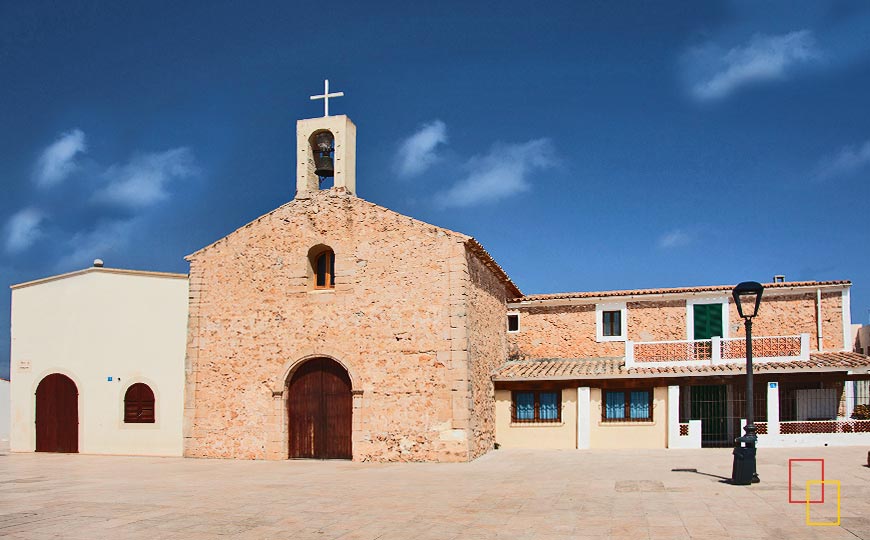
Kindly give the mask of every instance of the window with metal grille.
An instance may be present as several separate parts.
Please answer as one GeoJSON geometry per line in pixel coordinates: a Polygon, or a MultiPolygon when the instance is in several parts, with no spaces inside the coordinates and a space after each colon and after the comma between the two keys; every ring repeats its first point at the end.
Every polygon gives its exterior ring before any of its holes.
{"type": "Polygon", "coordinates": [[[550,422],[561,422],[561,390],[552,391],[512,391],[512,422],[517,423],[550,422]]]}
{"type": "Polygon", "coordinates": [[[610,422],[653,421],[653,394],[652,389],[625,389],[623,390],[605,390],[602,405],[602,421],[610,422]]]}
{"type": "Polygon", "coordinates": [[[125,393],[124,404],[124,423],[155,423],[155,400],[153,392],[147,384],[141,383],[137,383],[130,386],[125,393]]]}

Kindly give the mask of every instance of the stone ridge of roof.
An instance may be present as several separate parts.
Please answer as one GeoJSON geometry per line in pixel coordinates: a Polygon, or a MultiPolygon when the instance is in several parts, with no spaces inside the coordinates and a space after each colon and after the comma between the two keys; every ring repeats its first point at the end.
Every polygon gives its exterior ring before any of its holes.
{"type": "MultiPolygon", "coordinates": [[[[522,296],[522,292],[502,268],[479,242],[471,236],[436,225],[431,224],[403,214],[341,190],[323,190],[314,194],[326,193],[323,197],[333,196],[345,198],[363,204],[408,220],[413,223],[442,231],[446,234],[454,236],[462,240],[471,252],[480,257],[485,266],[491,269],[496,275],[508,287],[508,294],[516,296],[522,296]]],[[[295,198],[260,216],[211,243],[184,257],[187,262],[196,255],[216,245],[235,233],[251,225],[260,221],[294,203],[299,200],[295,198]]]]}
{"type": "Polygon", "coordinates": [[[154,271],[127,269],[100,267],[88,267],[88,268],[42,278],[25,282],[10,285],[10,289],[14,290],[77,276],[95,272],[100,273],[142,276],[143,277],[155,277],[177,279],[188,279],[188,274],[174,273],[154,271]]]}
{"type": "MultiPolygon", "coordinates": [[[[501,382],[539,380],[568,380],[592,378],[621,378],[665,376],[724,375],[745,374],[745,363],[733,363],[717,365],[695,366],[683,366],[675,365],[626,368],[623,357],[603,357],[583,359],[537,359],[508,361],[492,372],[492,380],[501,382]]],[[[808,361],[760,362],[753,364],[756,372],[804,372],[814,370],[824,370],[828,371],[858,368],[870,368],[870,357],[859,353],[842,351],[835,352],[811,353],[808,361]]]]}
{"type": "Polygon", "coordinates": [[[508,293],[518,296],[522,296],[522,293],[516,284],[511,279],[506,272],[494,259],[484,247],[475,238],[471,237],[466,241],[466,245],[471,252],[478,256],[487,267],[494,272],[499,279],[508,287],[508,293]]]}
{"type": "MultiPolygon", "coordinates": [[[[527,295],[515,298],[510,302],[530,302],[546,300],[575,299],[632,296],[694,293],[701,292],[731,291],[735,285],[717,285],[715,286],[677,287],[669,288],[636,289],[603,291],[573,292],[527,295]]],[[[831,280],[829,281],[803,281],[767,283],[763,284],[765,289],[787,288],[809,288],[823,286],[852,285],[850,280],[831,280]]]]}
{"type": "MultiPolygon", "coordinates": [[[[314,192],[312,196],[329,197],[338,197],[370,206],[408,220],[414,223],[440,230],[447,234],[455,236],[467,242],[471,237],[467,235],[442,227],[435,225],[410,217],[347,192],[341,188],[331,188],[314,192]]],[[[278,212],[283,209],[296,203],[301,200],[308,200],[313,197],[309,196],[304,198],[294,198],[266,213],[248,222],[209,244],[185,256],[184,259],[189,262],[194,257],[200,253],[209,249],[225,240],[237,232],[242,230],[278,212]]]]}

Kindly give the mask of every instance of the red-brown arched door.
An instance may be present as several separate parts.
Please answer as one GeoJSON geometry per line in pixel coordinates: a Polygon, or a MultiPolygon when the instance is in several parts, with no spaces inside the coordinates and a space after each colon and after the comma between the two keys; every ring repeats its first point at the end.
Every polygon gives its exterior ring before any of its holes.
{"type": "Polygon", "coordinates": [[[39,384],[36,391],[36,452],[50,452],[73,453],[78,452],[78,394],[76,385],[71,379],[61,374],[56,373],[46,376],[39,384]]]}
{"type": "Polygon", "coordinates": [[[287,403],[289,424],[289,458],[352,459],[351,435],[352,431],[352,405],[351,382],[347,372],[340,364],[328,358],[316,358],[308,361],[298,368],[289,382],[287,403]]]}

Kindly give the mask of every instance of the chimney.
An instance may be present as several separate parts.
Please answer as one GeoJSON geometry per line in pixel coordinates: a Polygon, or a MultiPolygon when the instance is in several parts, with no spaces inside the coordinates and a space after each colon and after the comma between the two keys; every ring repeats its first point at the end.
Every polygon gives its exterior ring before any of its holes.
{"type": "Polygon", "coordinates": [[[774,283],[781,283],[785,282],[785,275],[774,275],[773,280],[774,283]]]}

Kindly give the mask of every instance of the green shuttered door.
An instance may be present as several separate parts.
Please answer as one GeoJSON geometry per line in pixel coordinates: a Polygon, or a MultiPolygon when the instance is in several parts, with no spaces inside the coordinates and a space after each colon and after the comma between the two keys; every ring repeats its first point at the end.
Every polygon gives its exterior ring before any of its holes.
{"type": "Polygon", "coordinates": [[[709,339],[714,336],[723,336],[722,319],[722,304],[694,304],[694,339],[698,340],[709,339]]]}

